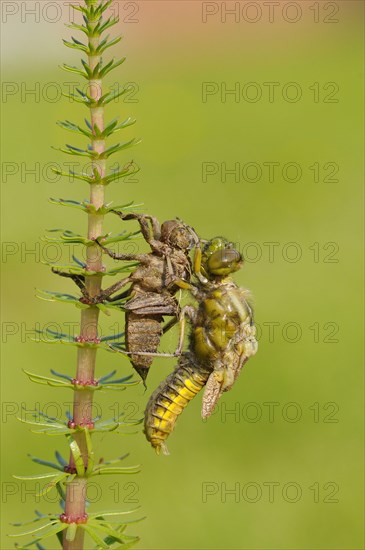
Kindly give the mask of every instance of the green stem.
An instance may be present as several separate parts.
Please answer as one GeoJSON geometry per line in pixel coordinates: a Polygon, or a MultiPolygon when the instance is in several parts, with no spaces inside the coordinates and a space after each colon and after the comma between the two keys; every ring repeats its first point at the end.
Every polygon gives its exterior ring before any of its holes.
{"type": "MultiPolygon", "coordinates": [[[[67,486],[66,495],[65,512],[67,516],[83,516],[86,512],[86,477],[76,476],[72,484],[67,486]]],[[[73,420],[77,425],[92,423],[93,391],[84,389],[74,391],[73,420]]],[[[96,348],[81,347],[78,351],[76,378],[80,381],[86,382],[94,379],[96,356],[96,348]]],[[[88,340],[98,338],[98,327],[99,309],[95,307],[90,307],[81,312],[80,336],[88,340]]],[[[97,245],[89,245],[87,249],[87,270],[101,272],[103,268],[101,251],[97,245]]],[[[96,213],[88,214],[88,239],[93,240],[102,234],[103,215],[96,213]]],[[[105,202],[104,185],[90,184],[90,202],[97,211],[105,202]]],[[[64,536],[63,545],[64,550],[79,550],[83,549],[84,530],[78,527],[74,541],[67,541],[64,536]]],[[[85,281],[86,289],[91,297],[98,295],[101,289],[101,276],[86,276],[85,281]]],[[[90,111],[91,126],[94,130],[95,124],[101,132],[104,128],[104,110],[101,106],[90,111]]],[[[88,461],[86,441],[84,431],[80,430],[74,437],[80,449],[86,470],[88,461]]],[[[98,80],[89,80],[89,95],[96,102],[102,94],[102,82],[98,80]]],[[[95,160],[92,167],[97,170],[101,177],[105,177],[106,165],[105,160],[95,160]]],[[[101,140],[91,139],[91,146],[94,151],[101,153],[105,150],[105,142],[101,140]]],[[[100,62],[100,56],[88,56],[88,63],[91,70],[100,62]]],[[[95,49],[98,45],[100,39],[98,35],[89,37],[89,45],[95,49]]],[[[89,21],[90,25],[93,30],[99,20],[89,21]]],[[[74,461],[71,453],[69,466],[74,467],[74,461]]]]}

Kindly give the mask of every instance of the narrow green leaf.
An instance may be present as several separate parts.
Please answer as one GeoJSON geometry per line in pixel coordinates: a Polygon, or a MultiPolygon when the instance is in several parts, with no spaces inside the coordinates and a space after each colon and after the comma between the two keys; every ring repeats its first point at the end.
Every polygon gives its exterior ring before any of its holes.
{"type": "MultiPolygon", "coordinates": [[[[58,205],[65,206],[82,210],[83,211],[87,211],[88,209],[88,204],[86,201],[80,202],[72,200],[59,198],[58,199],[50,197],[49,200],[52,204],[56,204],[58,205]]],[[[53,170],[56,174],[57,173],[61,175],[65,175],[69,176],[70,175],[66,173],[60,174],[60,171],[53,170]]]]}
{"type": "Polygon", "coordinates": [[[83,59],[81,59],[81,62],[84,68],[85,72],[87,75],[88,79],[90,79],[91,78],[93,73],[92,72],[87,62],[83,59]]]}
{"type": "Polygon", "coordinates": [[[108,544],[105,543],[103,539],[99,536],[94,528],[88,526],[88,524],[80,524],[79,527],[85,530],[90,536],[99,546],[100,548],[105,549],[110,548],[108,544]]]}
{"type": "Polygon", "coordinates": [[[69,436],[68,439],[71,452],[74,460],[77,473],[82,478],[85,474],[85,468],[84,463],[82,457],[81,451],[77,443],[72,436],[69,436]]]}
{"type": "Polygon", "coordinates": [[[58,464],[38,458],[29,454],[28,453],[28,457],[34,462],[41,465],[46,466],[63,472],[64,470],[63,466],[61,466],[58,464]]]}
{"type": "Polygon", "coordinates": [[[22,536],[31,535],[35,533],[39,533],[40,531],[45,530],[45,533],[42,534],[42,537],[37,540],[42,540],[49,529],[53,528],[57,524],[58,527],[64,528],[63,525],[67,526],[67,524],[62,524],[58,521],[53,521],[50,527],[48,523],[40,527],[25,532],[14,534],[10,534],[7,536],[12,537],[17,537],[22,536]]]}
{"type": "Polygon", "coordinates": [[[103,178],[103,181],[105,185],[109,185],[111,183],[115,182],[124,178],[128,176],[131,176],[139,172],[139,166],[136,170],[135,165],[128,164],[123,170],[111,173],[103,178]],[[131,170],[132,165],[133,166],[133,170],[131,170]]]}
{"type": "Polygon", "coordinates": [[[88,525],[91,529],[93,527],[99,531],[112,537],[117,541],[121,543],[123,543],[125,539],[124,535],[123,535],[116,530],[106,525],[104,525],[100,522],[96,520],[90,520],[88,521],[88,525]]]}
{"type": "Polygon", "coordinates": [[[117,373],[117,370],[114,370],[100,378],[99,379],[99,383],[102,383],[111,378],[117,373]]]}
{"type": "Polygon", "coordinates": [[[99,519],[103,520],[106,517],[114,517],[132,514],[133,513],[137,511],[141,508],[141,506],[137,506],[136,508],[129,510],[124,511],[118,510],[106,510],[95,512],[89,513],[88,516],[91,520],[93,518],[95,519],[99,519]]]}
{"type": "Polygon", "coordinates": [[[63,472],[64,473],[60,474],[51,481],[47,483],[47,485],[40,491],[35,494],[35,497],[43,497],[47,494],[53,489],[60,483],[67,479],[70,475],[69,473],[63,472]]]}
{"type": "Polygon", "coordinates": [[[74,23],[70,23],[72,24],[65,24],[66,27],[83,32],[84,34],[88,35],[89,33],[88,29],[84,26],[82,25],[78,25],[74,23]]]}
{"type": "Polygon", "coordinates": [[[101,468],[95,468],[94,472],[91,473],[91,476],[102,475],[106,475],[135,474],[139,473],[142,469],[139,467],[132,467],[128,468],[122,467],[107,467],[103,468],[99,467],[101,468]]]}
{"type": "Polygon", "coordinates": [[[94,450],[93,448],[89,430],[86,427],[84,430],[86,443],[87,447],[88,465],[87,464],[86,475],[90,475],[94,468],[95,458],[94,450]]]}
{"type": "Polygon", "coordinates": [[[109,158],[111,155],[126,149],[132,146],[139,144],[142,140],[134,138],[133,139],[127,142],[121,143],[116,144],[108,148],[102,153],[97,157],[100,159],[109,158]]]}
{"type": "Polygon", "coordinates": [[[76,67],[70,66],[66,64],[63,64],[59,67],[62,69],[66,71],[66,72],[70,72],[78,75],[86,79],[90,78],[89,77],[87,73],[81,70],[76,67]]]}
{"type": "Polygon", "coordinates": [[[62,96],[67,98],[77,103],[84,104],[88,109],[90,105],[90,100],[89,100],[85,98],[81,98],[77,96],[73,93],[69,93],[62,91],[62,96]]]}
{"type": "Polygon", "coordinates": [[[47,531],[43,532],[42,537],[38,540],[44,540],[42,539],[48,538],[57,534],[63,531],[67,528],[68,524],[59,522],[56,524],[51,525],[47,531]]]}
{"type": "MultiPolygon", "coordinates": [[[[130,126],[136,123],[136,120],[131,118],[132,117],[129,117],[123,121],[117,126],[116,127],[114,131],[118,131],[125,128],[130,126]]],[[[127,89],[128,91],[128,88],[127,89]]]]}
{"type": "MultiPolygon", "coordinates": [[[[126,335],[125,334],[124,332],[122,333],[120,333],[112,335],[101,337],[101,342],[108,342],[116,340],[118,340],[126,335]]],[[[133,376],[132,374],[129,378],[133,376]]],[[[122,343],[124,343],[123,341],[122,343]]]]}
{"type": "Polygon", "coordinates": [[[71,381],[72,379],[72,377],[68,375],[61,373],[59,373],[52,369],[50,369],[50,372],[56,376],[57,376],[68,381],[71,381]]]}
{"type": "Polygon", "coordinates": [[[106,30],[111,27],[118,23],[119,19],[112,16],[108,18],[110,19],[105,20],[102,24],[98,23],[99,26],[98,29],[99,34],[102,34],[106,30]]]}
{"type": "Polygon", "coordinates": [[[66,539],[68,542],[72,542],[75,538],[77,529],[78,527],[76,523],[70,523],[72,524],[68,524],[66,532],[66,539]]]}
{"type": "Polygon", "coordinates": [[[56,486],[57,491],[61,499],[64,501],[66,500],[66,494],[62,487],[63,486],[59,483],[57,483],[56,486]]]}
{"type": "MultiPolygon", "coordinates": [[[[79,299],[77,296],[67,294],[59,292],[48,291],[39,289],[37,289],[37,294],[36,294],[38,298],[47,301],[58,301],[68,303],[80,304],[79,299]]],[[[56,333],[47,329],[46,333],[54,336],[58,334],[62,337],[68,337],[68,335],[63,333],[56,333]]],[[[44,334],[46,331],[34,331],[40,334],[44,334]]]]}
{"type": "Polygon", "coordinates": [[[67,47],[72,49],[76,49],[81,51],[87,54],[89,54],[89,48],[80,42],[78,44],[75,40],[75,42],[70,42],[64,39],[63,40],[63,44],[67,47]]]}
{"type": "Polygon", "coordinates": [[[123,64],[126,59],[125,57],[115,61],[114,60],[114,59],[106,65],[100,70],[99,69],[98,78],[100,79],[104,78],[107,74],[119,66],[123,64]]]}
{"type": "Polygon", "coordinates": [[[133,201],[131,202],[126,204],[120,205],[113,205],[113,202],[108,203],[104,205],[104,213],[107,213],[111,211],[118,210],[133,210],[138,209],[138,208],[143,206],[143,203],[138,204],[134,204],[133,201]]]}
{"type": "MultiPolygon", "coordinates": [[[[84,173],[73,172],[71,169],[69,172],[66,172],[52,167],[51,170],[56,174],[66,178],[73,183],[73,180],[77,180],[84,181],[87,183],[92,184],[96,183],[95,177],[91,175],[84,173]]],[[[64,200],[62,204],[62,199],[51,199],[51,202],[55,202],[57,201],[61,204],[65,206],[72,206],[76,208],[80,208],[86,211],[91,208],[89,204],[88,206],[86,201],[83,201],[83,203],[78,203],[79,205],[83,205],[83,207],[77,206],[76,201],[65,201],[64,200]]]]}
{"type": "Polygon", "coordinates": [[[66,229],[49,229],[47,233],[55,233],[59,235],[58,237],[51,237],[47,235],[41,239],[49,242],[67,242],[76,244],[90,245],[94,245],[94,241],[87,238],[70,230],[66,229]]]}
{"type": "Polygon", "coordinates": [[[57,517],[53,515],[47,514],[43,514],[40,512],[36,510],[35,512],[37,517],[33,518],[30,520],[25,521],[21,522],[11,523],[9,524],[15,527],[21,527],[35,523],[36,523],[44,519],[50,520],[49,519],[55,520],[57,517]]]}
{"type": "Polygon", "coordinates": [[[95,52],[98,56],[105,52],[104,51],[120,42],[122,38],[121,36],[120,36],[113,39],[108,42],[108,37],[101,41],[98,47],[96,48],[95,52]]]}
{"type": "Polygon", "coordinates": [[[129,92],[129,88],[121,88],[117,90],[113,90],[110,92],[108,92],[100,97],[98,101],[98,105],[100,106],[104,106],[124,95],[128,93],[129,92]]]}
{"type": "Polygon", "coordinates": [[[92,134],[89,131],[85,130],[79,126],[67,120],[65,121],[57,121],[57,125],[69,131],[83,135],[89,138],[90,139],[92,138],[92,134]]]}
{"type": "Polygon", "coordinates": [[[37,474],[25,476],[20,476],[14,475],[12,476],[16,479],[31,481],[36,480],[47,479],[51,479],[56,478],[59,474],[52,473],[49,473],[45,474],[37,474]]]}
{"type": "Polygon", "coordinates": [[[125,454],[113,459],[109,459],[104,461],[103,464],[108,465],[116,464],[121,462],[130,456],[130,453],[125,453],[125,454]]]}
{"type": "Polygon", "coordinates": [[[95,9],[95,17],[99,17],[109,8],[113,1],[114,0],[106,0],[105,2],[101,2],[95,9]]]}
{"type": "Polygon", "coordinates": [[[28,376],[31,381],[37,383],[45,385],[49,385],[55,387],[72,387],[72,385],[63,381],[31,373],[23,369],[23,372],[28,376]]]}
{"type": "Polygon", "coordinates": [[[58,451],[55,451],[55,454],[56,458],[61,466],[64,467],[67,465],[67,462],[58,451]]]}

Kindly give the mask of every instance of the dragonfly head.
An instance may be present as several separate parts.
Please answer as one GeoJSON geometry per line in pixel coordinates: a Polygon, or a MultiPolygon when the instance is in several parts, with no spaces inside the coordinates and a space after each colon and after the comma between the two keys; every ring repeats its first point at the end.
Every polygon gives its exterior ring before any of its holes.
{"type": "Polygon", "coordinates": [[[243,259],[238,250],[234,248],[234,244],[221,237],[216,237],[208,241],[207,241],[202,251],[202,259],[201,261],[203,274],[209,279],[218,279],[223,278],[240,269],[243,259]]]}
{"type": "Polygon", "coordinates": [[[161,229],[161,240],[173,248],[177,248],[183,250],[190,250],[194,244],[194,240],[192,231],[190,227],[180,220],[168,220],[162,224],[161,229]]]}

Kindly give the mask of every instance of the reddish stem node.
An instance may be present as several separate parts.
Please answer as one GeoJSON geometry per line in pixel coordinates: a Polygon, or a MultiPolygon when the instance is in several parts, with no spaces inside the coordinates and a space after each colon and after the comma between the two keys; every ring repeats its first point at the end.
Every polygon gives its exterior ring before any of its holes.
{"type": "Polygon", "coordinates": [[[99,381],[95,379],[89,380],[82,380],[74,378],[71,381],[72,384],[76,386],[85,387],[91,386],[95,387],[99,385],[99,381]]]}
{"type": "Polygon", "coordinates": [[[82,430],[86,428],[90,430],[94,429],[96,424],[92,421],[88,419],[83,419],[85,420],[82,420],[77,423],[73,420],[69,421],[67,426],[71,429],[76,429],[82,430]]]}
{"type": "Polygon", "coordinates": [[[60,514],[59,518],[62,523],[72,524],[73,523],[79,524],[83,524],[87,523],[88,518],[88,514],[78,515],[68,515],[64,513],[60,514]]]}

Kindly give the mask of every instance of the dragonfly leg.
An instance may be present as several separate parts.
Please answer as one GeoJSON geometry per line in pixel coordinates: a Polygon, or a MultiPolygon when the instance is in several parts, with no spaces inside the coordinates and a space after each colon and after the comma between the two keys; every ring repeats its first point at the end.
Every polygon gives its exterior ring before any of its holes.
{"type": "Polygon", "coordinates": [[[114,302],[124,298],[127,298],[129,295],[129,288],[121,293],[116,295],[117,296],[109,297],[108,300],[110,302],[114,302]]]}
{"type": "Polygon", "coordinates": [[[151,352],[137,351],[131,351],[131,352],[114,347],[112,344],[109,347],[115,351],[117,351],[125,355],[145,356],[158,357],[172,357],[181,356],[183,347],[184,340],[186,329],[186,318],[195,319],[195,309],[191,306],[185,306],[181,311],[178,318],[174,318],[165,325],[163,329],[163,333],[165,333],[171,328],[179,321],[180,326],[179,339],[178,345],[174,353],[151,352]]]}
{"type": "Polygon", "coordinates": [[[71,278],[80,289],[82,294],[81,302],[89,304],[95,304],[100,303],[104,301],[115,301],[123,297],[124,297],[123,293],[110,299],[110,296],[130,282],[130,276],[101,291],[97,296],[91,297],[86,289],[85,282],[85,277],[82,275],[78,275],[61,271],[54,268],[51,269],[54,273],[67,278],[71,278]]]}
{"type": "Polygon", "coordinates": [[[112,298],[110,298],[111,295],[122,288],[126,285],[131,282],[131,278],[129,277],[125,277],[127,278],[121,280],[107,288],[102,290],[101,291],[97,297],[98,301],[111,301],[109,302],[115,301],[119,299],[124,296],[123,295],[124,293],[119,294],[119,295],[112,298]]]}
{"type": "Polygon", "coordinates": [[[159,250],[160,248],[161,228],[160,224],[156,218],[152,216],[143,214],[135,213],[130,213],[124,214],[118,211],[112,211],[116,214],[123,220],[134,220],[138,221],[143,236],[146,242],[150,245],[153,250],[159,250]],[[151,224],[149,227],[148,220],[151,224]]]}
{"type": "Polygon", "coordinates": [[[196,316],[196,310],[191,306],[184,306],[181,310],[179,318],[179,326],[180,328],[178,345],[174,355],[179,356],[183,353],[182,352],[186,330],[186,320],[188,317],[193,324],[196,316]]]}
{"type": "Polygon", "coordinates": [[[71,278],[81,291],[84,298],[88,298],[88,293],[85,286],[85,278],[83,275],[79,275],[65,272],[57,269],[56,268],[52,268],[52,272],[60,276],[68,278],[71,278]]]}
{"type": "Polygon", "coordinates": [[[193,263],[194,275],[196,276],[200,283],[204,284],[204,285],[208,283],[208,279],[201,274],[201,264],[202,254],[201,249],[200,242],[196,245],[194,253],[194,259],[193,263]]]}
{"type": "Polygon", "coordinates": [[[151,352],[135,351],[131,351],[131,352],[124,350],[123,350],[118,347],[113,346],[113,344],[109,344],[109,347],[114,351],[116,351],[124,355],[131,356],[131,355],[136,356],[141,356],[162,357],[176,357],[176,352],[174,353],[151,352]]]}
{"type": "Polygon", "coordinates": [[[85,278],[83,275],[79,275],[65,272],[57,269],[56,268],[52,268],[52,272],[63,277],[70,278],[74,281],[77,286],[82,290],[84,288],[85,284],[85,278]]]}
{"type": "Polygon", "coordinates": [[[99,239],[98,237],[96,240],[95,238],[95,243],[101,247],[103,251],[107,254],[112,258],[118,260],[131,261],[135,261],[143,263],[146,261],[146,254],[122,254],[116,253],[104,246],[99,239]]]}
{"type": "Polygon", "coordinates": [[[178,319],[179,318],[175,317],[170,320],[170,321],[165,324],[162,330],[163,334],[164,334],[174,326],[178,323],[178,319]]]}

